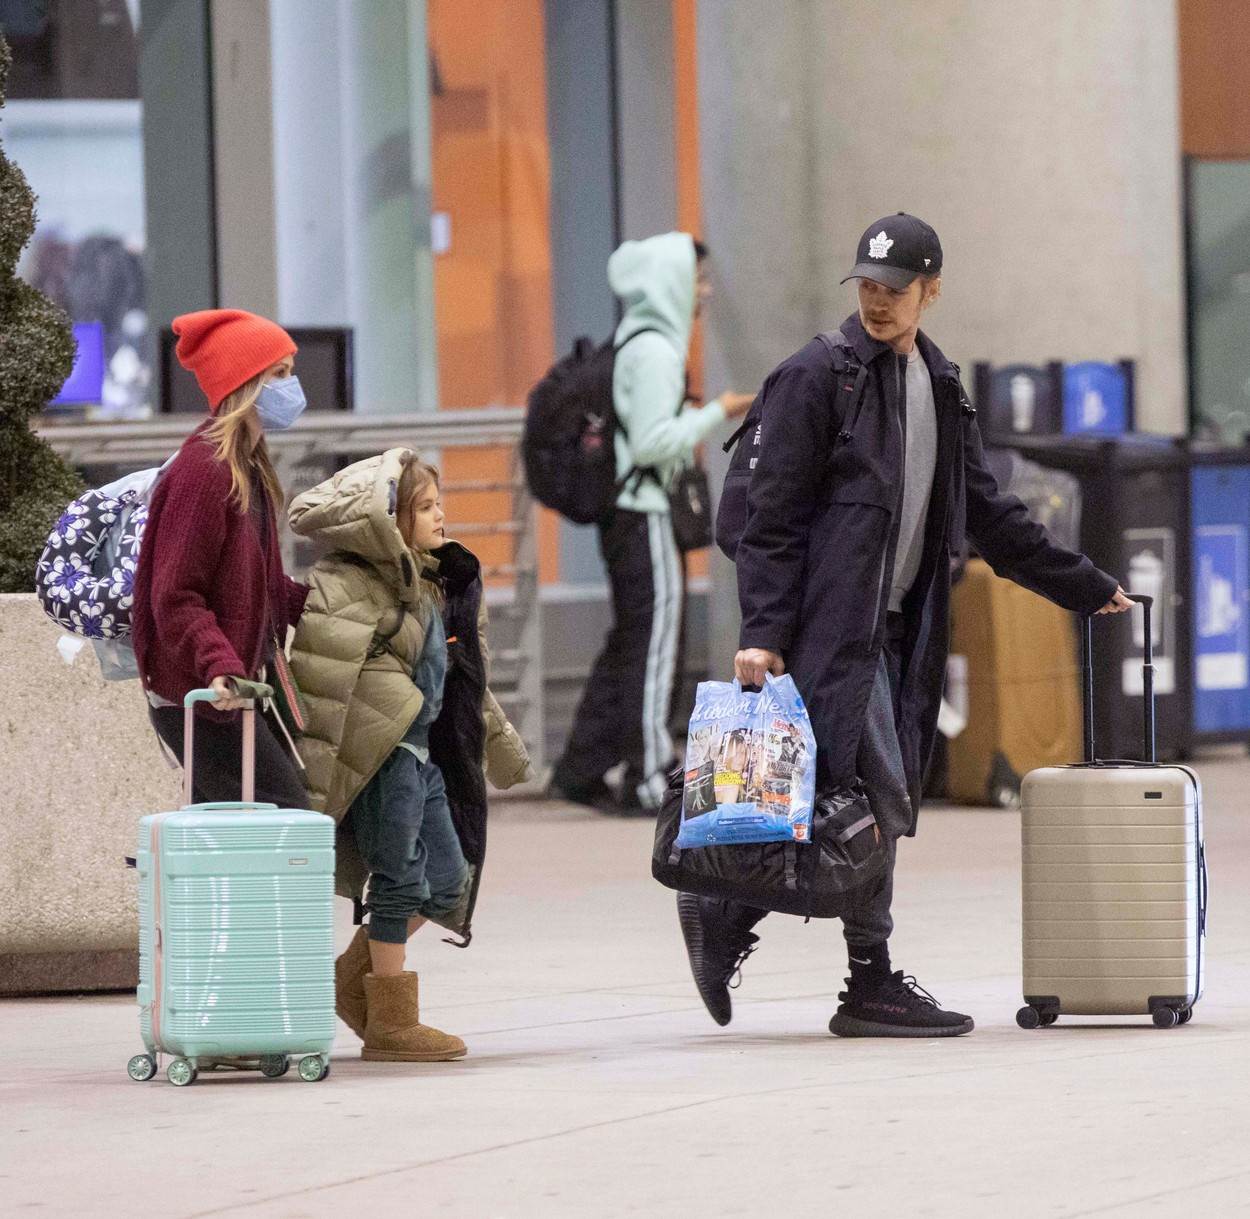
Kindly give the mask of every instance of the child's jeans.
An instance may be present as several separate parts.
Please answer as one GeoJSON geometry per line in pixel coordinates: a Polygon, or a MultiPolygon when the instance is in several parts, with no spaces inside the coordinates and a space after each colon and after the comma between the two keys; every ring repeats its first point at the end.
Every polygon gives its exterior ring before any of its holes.
{"type": "Polygon", "coordinates": [[[371,875],[368,894],[369,938],[384,943],[405,943],[408,937],[408,919],[414,916],[437,917],[455,910],[470,875],[453,823],[441,770],[432,762],[421,763],[412,751],[398,746],[353,804],[351,811],[358,847],[371,875]]]}

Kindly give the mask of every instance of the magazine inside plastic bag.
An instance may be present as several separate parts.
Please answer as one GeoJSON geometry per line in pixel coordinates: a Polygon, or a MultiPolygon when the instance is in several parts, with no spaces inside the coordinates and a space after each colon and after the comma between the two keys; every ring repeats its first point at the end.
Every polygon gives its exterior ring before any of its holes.
{"type": "Polygon", "coordinates": [[[675,845],[683,849],[716,844],[779,841],[810,842],[814,798],[816,746],[807,711],[791,676],[767,677],[763,691],[745,691],[738,682],[700,682],[690,723],[686,757],[682,823],[675,845]]]}

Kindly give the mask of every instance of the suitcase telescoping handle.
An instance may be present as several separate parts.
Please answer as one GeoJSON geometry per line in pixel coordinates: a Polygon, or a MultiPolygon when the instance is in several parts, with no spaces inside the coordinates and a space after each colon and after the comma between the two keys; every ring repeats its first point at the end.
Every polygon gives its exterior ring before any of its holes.
{"type": "MultiPolygon", "coordinates": [[[[219,693],[209,687],[190,690],[184,699],[183,784],[183,803],[188,806],[193,803],[193,757],[194,705],[199,702],[216,702],[219,693]]],[[[254,799],[255,751],[255,702],[251,698],[244,702],[242,724],[243,728],[242,755],[241,800],[245,803],[252,803],[254,799]]]]}
{"type": "MultiPolygon", "coordinates": [[[[1146,595],[1130,594],[1128,598],[1142,606],[1144,639],[1143,662],[1143,747],[1142,760],[1151,765],[1156,764],[1156,749],[1153,654],[1152,649],[1152,613],[1153,597],[1146,595]]],[[[1085,762],[1095,764],[1092,643],[1092,627],[1094,615],[1084,617],[1082,625],[1083,713],[1085,762]]]]}

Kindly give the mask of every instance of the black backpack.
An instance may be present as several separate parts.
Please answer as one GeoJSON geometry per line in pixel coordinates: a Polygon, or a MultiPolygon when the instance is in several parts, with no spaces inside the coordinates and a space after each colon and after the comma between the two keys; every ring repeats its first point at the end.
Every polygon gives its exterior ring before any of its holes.
{"type": "MultiPolygon", "coordinates": [[[[616,476],[615,437],[617,422],[613,399],[614,359],[623,346],[609,341],[597,347],[585,336],[576,339],[572,352],[553,365],[530,392],[521,446],[528,486],[537,500],[577,524],[592,524],[602,520],[612,508],[622,485],[616,476]]],[[[655,328],[645,328],[630,335],[626,342],[655,328]]]]}
{"type": "MultiPolygon", "coordinates": [[[[724,451],[733,453],[723,486],[716,522],[716,543],[726,556],[733,561],[747,522],[749,485],[758,457],[762,434],[762,415],[765,404],[765,394],[762,390],[752,404],[742,424],[723,446],[724,451]]],[[[848,340],[839,329],[816,336],[829,351],[834,372],[838,379],[839,399],[847,398],[846,406],[835,405],[843,436],[853,431],[869,370],[857,358],[848,340]]]]}

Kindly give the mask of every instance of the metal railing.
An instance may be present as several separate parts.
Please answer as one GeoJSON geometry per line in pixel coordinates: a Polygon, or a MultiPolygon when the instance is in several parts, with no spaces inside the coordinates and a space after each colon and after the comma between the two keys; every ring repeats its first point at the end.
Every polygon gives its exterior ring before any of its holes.
{"type": "MultiPolygon", "coordinates": [[[[321,481],[342,465],[396,447],[410,447],[428,457],[447,449],[491,449],[507,451],[507,476],[443,481],[444,494],[505,493],[511,509],[503,520],[452,520],[450,533],[472,545],[474,539],[507,537],[507,562],[483,565],[483,576],[492,583],[489,601],[493,621],[492,688],[527,744],[537,773],[543,766],[542,634],[535,507],[526,485],[518,445],[525,415],[522,408],[486,408],[399,415],[305,414],[287,431],[268,434],[266,440],[283,486],[295,494],[321,481]]],[[[68,462],[91,470],[103,466],[137,469],[162,463],[203,419],[189,414],[141,423],[45,425],[39,433],[68,462]]],[[[308,556],[288,529],[282,532],[287,569],[297,572],[308,556]]]]}

